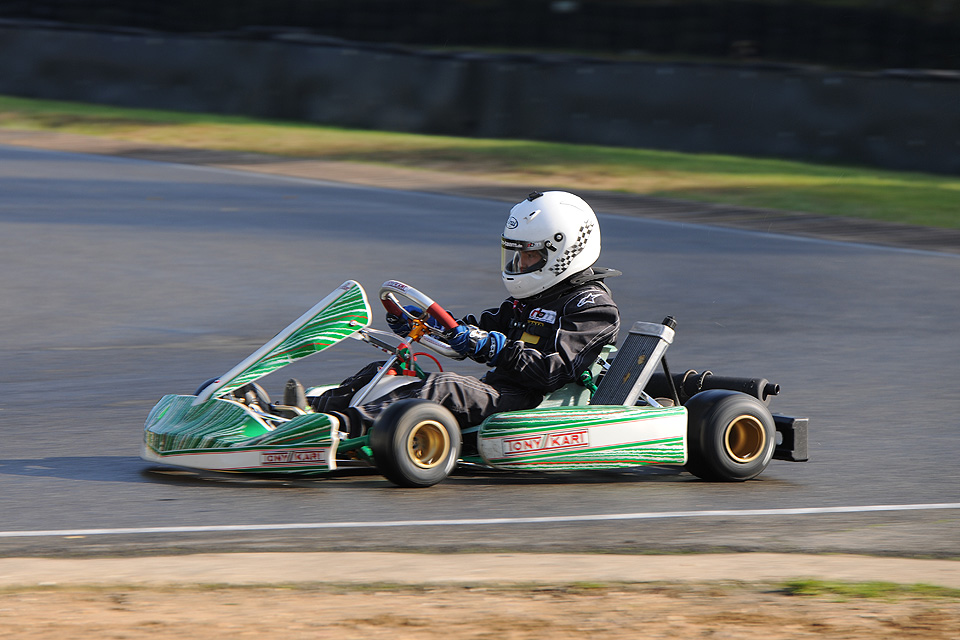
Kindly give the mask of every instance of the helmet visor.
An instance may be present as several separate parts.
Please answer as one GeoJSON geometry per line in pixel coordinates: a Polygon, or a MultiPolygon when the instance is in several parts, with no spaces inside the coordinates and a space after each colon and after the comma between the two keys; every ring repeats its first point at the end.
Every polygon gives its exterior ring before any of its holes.
{"type": "Polygon", "coordinates": [[[501,262],[503,273],[509,275],[517,275],[535,272],[541,270],[547,262],[547,249],[544,242],[517,241],[503,238],[501,262]]]}

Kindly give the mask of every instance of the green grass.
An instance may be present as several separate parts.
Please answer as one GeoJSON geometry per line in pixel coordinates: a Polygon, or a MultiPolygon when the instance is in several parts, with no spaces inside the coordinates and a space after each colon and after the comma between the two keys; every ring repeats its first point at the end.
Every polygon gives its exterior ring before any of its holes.
{"type": "Polygon", "coordinates": [[[814,580],[796,580],[785,583],[783,591],[788,595],[803,596],[830,596],[845,599],[861,598],[874,599],[893,599],[905,597],[932,597],[939,598],[960,599],[960,589],[921,584],[907,585],[885,582],[868,582],[858,583],[814,580]]]}
{"type": "Polygon", "coordinates": [[[391,165],[464,174],[530,188],[564,188],[572,191],[603,190],[736,205],[881,220],[945,228],[960,228],[960,177],[766,159],[516,140],[475,139],[355,130],[288,122],[25,99],[0,96],[0,129],[54,131],[83,134],[140,143],[273,154],[290,157],[391,165]]]}

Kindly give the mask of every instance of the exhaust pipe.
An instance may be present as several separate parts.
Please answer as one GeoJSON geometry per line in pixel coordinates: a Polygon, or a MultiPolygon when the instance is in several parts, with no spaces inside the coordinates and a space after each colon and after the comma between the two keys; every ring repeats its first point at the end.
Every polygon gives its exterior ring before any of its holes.
{"type": "MultiPolygon", "coordinates": [[[[780,386],[763,378],[744,378],[738,377],[716,376],[710,371],[700,373],[694,370],[689,370],[681,374],[672,374],[673,386],[677,390],[681,403],[685,404],[691,397],[704,390],[719,389],[738,391],[757,398],[765,404],[769,404],[770,398],[780,393],[780,386]]],[[[669,380],[664,373],[656,373],[651,378],[646,387],[646,392],[655,397],[672,397],[673,393],[669,380]]]]}

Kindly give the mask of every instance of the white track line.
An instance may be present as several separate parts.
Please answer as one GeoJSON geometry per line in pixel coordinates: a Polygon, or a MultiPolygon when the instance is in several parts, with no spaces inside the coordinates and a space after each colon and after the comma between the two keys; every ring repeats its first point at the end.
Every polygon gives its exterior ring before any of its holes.
{"type": "Polygon", "coordinates": [[[960,503],[932,503],[926,504],[883,505],[764,509],[655,512],[559,516],[433,520],[418,520],[306,523],[153,527],[98,529],[77,529],[22,531],[0,531],[0,538],[162,534],[185,533],[274,531],[438,526],[464,527],[492,525],[527,524],[545,524],[683,518],[793,516],[948,509],[960,509],[960,503]]]}

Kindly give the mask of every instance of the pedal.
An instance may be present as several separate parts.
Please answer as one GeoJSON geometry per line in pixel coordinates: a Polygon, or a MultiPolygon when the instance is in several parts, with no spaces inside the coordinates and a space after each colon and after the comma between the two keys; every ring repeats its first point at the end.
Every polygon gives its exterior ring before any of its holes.
{"type": "Polygon", "coordinates": [[[292,378],[287,381],[284,389],[283,400],[282,404],[291,407],[295,407],[305,412],[307,406],[305,390],[303,386],[298,380],[292,378]]]}

